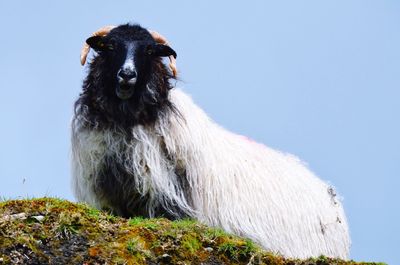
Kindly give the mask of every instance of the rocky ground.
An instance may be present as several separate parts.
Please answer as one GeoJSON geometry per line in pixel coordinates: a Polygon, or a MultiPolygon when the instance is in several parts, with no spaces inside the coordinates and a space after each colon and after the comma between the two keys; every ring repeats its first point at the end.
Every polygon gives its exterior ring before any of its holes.
{"type": "Polygon", "coordinates": [[[286,259],[274,254],[263,251],[251,241],[227,234],[221,230],[209,228],[192,220],[182,220],[172,222],[166,219],[145,219],[141,218],[125,219],[110,215],[84,205],[53,198],[43,198],[27,200],[13,200],[0,202],[0,264],[205,264],[255,264],[278,265],[320,265],[341,264],[345,265],[384,264],[336,260],[323,257],[306,260],[298,260],[286,259]]]}

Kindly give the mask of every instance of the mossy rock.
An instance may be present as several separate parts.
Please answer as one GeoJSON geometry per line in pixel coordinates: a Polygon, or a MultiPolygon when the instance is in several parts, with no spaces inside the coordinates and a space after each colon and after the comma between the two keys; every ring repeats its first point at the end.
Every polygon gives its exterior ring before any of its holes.
{"type": "Polygon", "coordinates": [[[289,265],[368,264],[379,264],[337,260],[324,257],[306,260],[298,260],[288,259],[263,251],[251,241],[228,234],[218,229],[213,229],[191,220],[170,221],[162,218],[152,219],[144,219],[139,217],[131,219],[120,218],[92,208],[86,205],[53,198],[42,198],[27,200],[13,200],[0,202],[0,264],[258,264],[289,265]]]}

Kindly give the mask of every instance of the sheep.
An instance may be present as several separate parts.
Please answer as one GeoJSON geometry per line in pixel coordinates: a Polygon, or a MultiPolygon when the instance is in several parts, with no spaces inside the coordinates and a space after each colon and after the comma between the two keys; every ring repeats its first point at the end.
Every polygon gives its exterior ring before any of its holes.
{"type": "Polygon", "coordinates": [[[211,120],[203,110],[197,106],[185,92],[171,85],[171,81],[176,79],[175,63],[169,70],[163,62],[164,57],[176,58],[176,53],[167,43],[165,38],[136,24],[127,24],[101,30],[86,40],[87,46],[83,50],[84,64],[90,47],[97,52],[89,65],[88,74],[83,84],[83,90],[75,104],[72,126],[72,171],[73,189],[77,200],[125,217],[139,216],[150,217],[165,217],[170,219],[193,218],[209,226],[221,228],[228,232],[251,239],[267,250],[289,257],[302,258],[322,255],[345,259],[349,257],[350,238],[345,214],[341,202],[333,188],[318,178],[295,156],[277,151],[226,130],[211,120]]]}

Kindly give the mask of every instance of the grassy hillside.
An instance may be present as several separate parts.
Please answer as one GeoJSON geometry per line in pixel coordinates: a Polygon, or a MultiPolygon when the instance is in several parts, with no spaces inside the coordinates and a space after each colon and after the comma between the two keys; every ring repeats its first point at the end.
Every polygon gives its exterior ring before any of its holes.
{"type": "Polygon", "coordinates": [[[348,262],[321,257],[307,260],[290,260],[263,251],[250,241],[227,234],[220,230],[209,228],[192,220],[170,221],[166,219],[144,219],[140,218],[126,219],[116,217],[81,204],[76,204],[63,200],[48,198],[4,201],[0,203],[0,264],[229,264],[316,265],[341,264],[345,265],[356,264],[377,264],[379,263],[348,262]]]}

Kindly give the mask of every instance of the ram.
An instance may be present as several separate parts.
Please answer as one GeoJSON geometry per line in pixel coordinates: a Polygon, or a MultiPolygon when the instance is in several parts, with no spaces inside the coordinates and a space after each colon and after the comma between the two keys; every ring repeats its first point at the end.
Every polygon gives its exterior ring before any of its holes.
{"type": "Polygon", "coordinates": [[[190,217],[211,226],[219,227],[229,232],[252,239],[266,249],[290,257],[302,258],[323,255],[348,259],[350,242],[346,218],[340,201],[331,187],[316,177],[295,157],[272,149],[230,132],[213,122],[192,100],[187,94],[171,85],[176,75],[175,59],[176,53],[161,35],[137,25],[126,24],[116,27],[105,27],[94,33],[86,42],[81,59],[84,65],[90,47],[97,52],[89,65],[88,74],[83,84],[83,91],[76,102],[72,128],[72,147],[73,189],[78,200],[125,217],[137,216],[152,217],[162,216],[172,219],[190,217]],[[163,61],[163,56],[171,59],[170,70],[163,61]]]}

